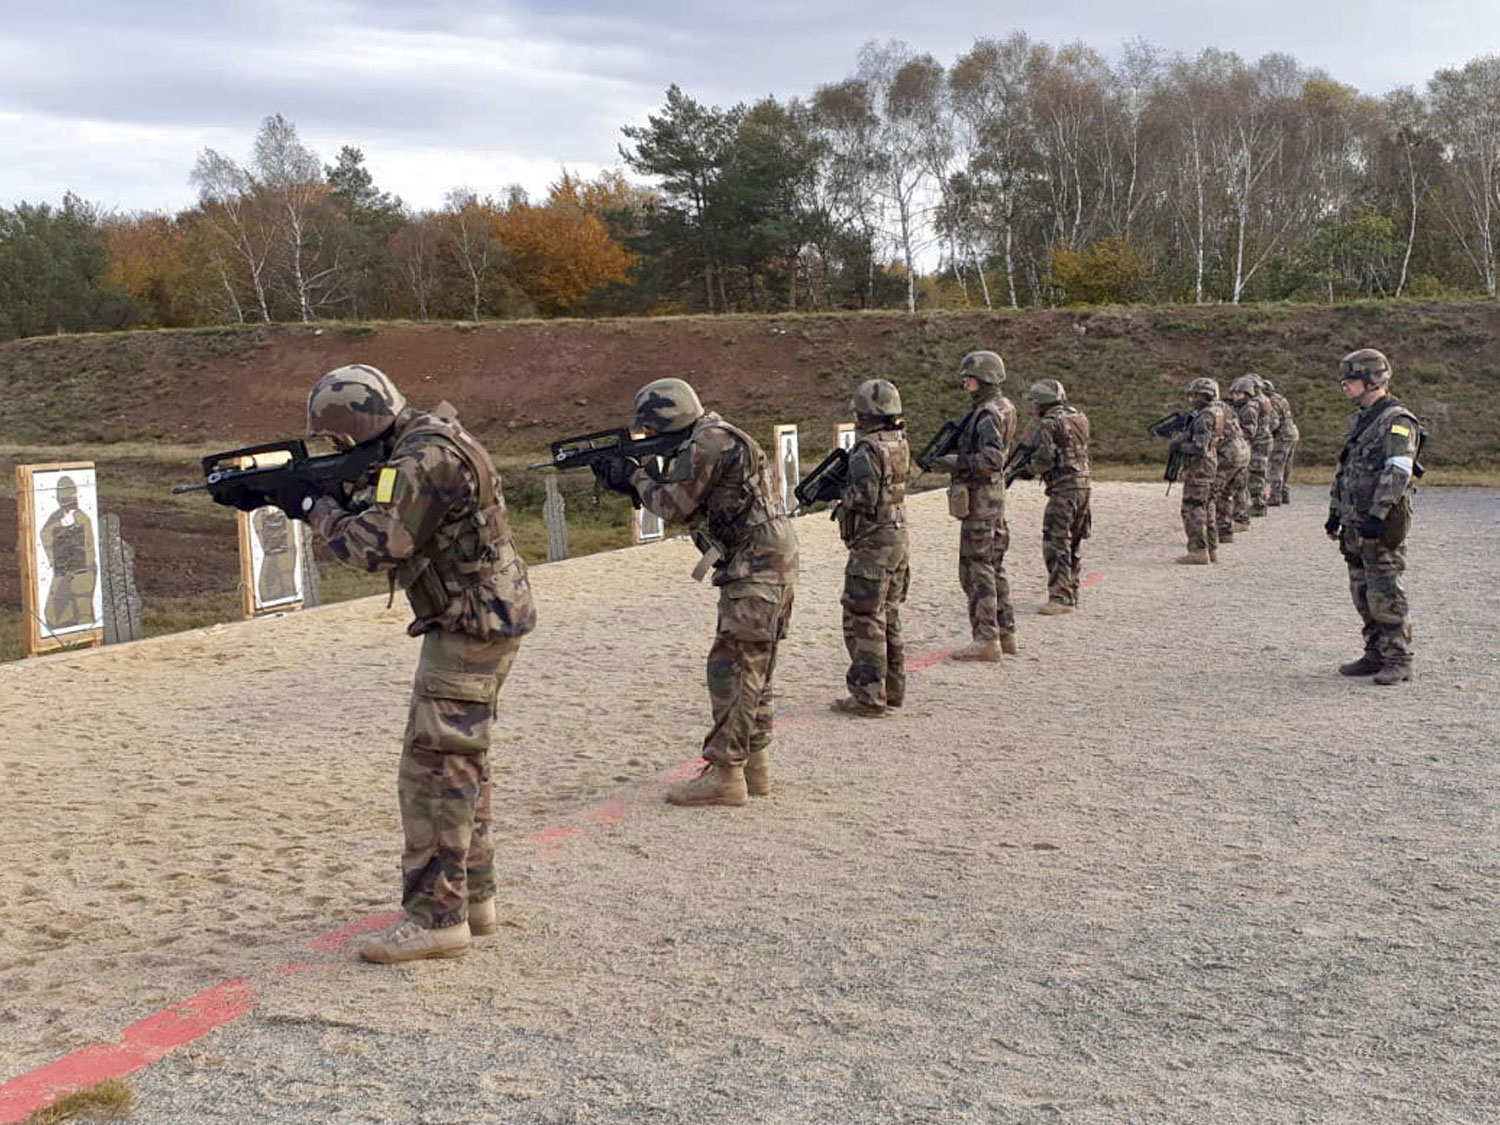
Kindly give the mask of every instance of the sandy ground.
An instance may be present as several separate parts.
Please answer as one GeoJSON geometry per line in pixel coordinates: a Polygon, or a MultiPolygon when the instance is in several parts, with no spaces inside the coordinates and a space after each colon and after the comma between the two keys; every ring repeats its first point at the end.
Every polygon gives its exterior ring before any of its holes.
{"type": "Polygon", "coordinates": [[[660,779],[693,756],[707,716],[701,664],[713,623],[713,592],[689,581],[692,551],[680,541],[535,568],[542,619],[503,695],[496,814],[505,927],[463,960],[383,969],[307,948],[320,935],[396,907],[395,761],[416,647],[382,599],[0,668],[0,1081],[22,1074],[232,976],[251,979],[255,1011],[134,1076],[139,1121],[892,1122],[1489,1122],[1500,1118],[1500,796],[1500,531],[1494,492],[1428,490],[1420,497],[1410,582],[1417,626],[1418,681],[1388,690],[1332,674],[1360,648],[1340,560],[1321,534],[1322,498],[1309,488],[1227,548],[1215,569],[1175,567],[1181,528],[1159,485],[1101,485],[1081,613],[1040,619],[1039,489],[1015,491],[1011,571],[1023,652],[996,668],[926,660],[966,640],[953,527],[936,492],[915,498],[908,645],[919,665],[900,719],[845,720],[822,706],[843,687],[837,599],[843,553],[828,521],[798,520],[805,561],[793,633],[780,656],[776,794],[740,810],[673,810],[660,802],[660,779]]]}

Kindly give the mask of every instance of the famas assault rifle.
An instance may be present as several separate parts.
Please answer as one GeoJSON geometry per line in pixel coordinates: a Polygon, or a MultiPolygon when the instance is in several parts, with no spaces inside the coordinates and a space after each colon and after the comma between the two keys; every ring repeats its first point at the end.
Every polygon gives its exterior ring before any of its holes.
{"type": "Polygon", "coordinates": [[[1018,445],[1011,451],[1004,465],[1004,486],[1008,489],[1016,479],[1032,479],[1034,474],[1031,468],[1031,463],[1039,447],[1040,441],[1039,431],[1034,429],[1025,442],[1018,445]]]}
{"type": "Polygon", "coordinates": [[[842,448],[834,448],[815,468],[810,471],[794,489],[794,494],[799,504],[793,515],[815,503],[835,501],[841,498],[848,481],[848,451],[842,448]]]}
{"type": "Polygon", "coordinates": [[[930,471],[936,460],[953,452],[957,445],[962,428],[961,423],[950,420],[945,422],[934,436],[915,457],[916,463],[923,472],[930,471]]]}
{"type": "Polygon", "coordinates": [[[1147,426],[1148,434],[1169,440],[1169,452],[1163,478],[1168,484],[1167,493],[1170,494],[1171,486],[1179,479],[1185,458],[1179,447],[1178,439],[1186,436],[1191,427],[1194,414],[1187,411],[1179,411],[1165,416],[1147,426]]]}
{"type": "Polygon", "coordinates": [[[265,506],[279,506],[286,497],[296,494],[301,496],[349,493],[364,480],[383,457],[379,443],[369,443],[324,456],[310,456],[303,438],[281,440],[213,454],[202,458],[203,482],[172,487],[173,494],[207,490],[215,503],[249,512],[265,506]]]}
{"type": "MultiPolygon", "coordinates": [[[[598,485],[603,482],[608,462],[630,460],[645,463],[647,458],[670,455],[682,445],[688,434],[682,431],[635,438],[627,428],[614,428],[560,439],[550,443],[551,459],[527,466],[531,469],[553,468],[560,471],[587,467],[594,471],[596,478],[595,501],[599,497],[598,485]]],[[[639,496],[632,487],[628,494],[635,509],[643,506],[639,496]]]]}

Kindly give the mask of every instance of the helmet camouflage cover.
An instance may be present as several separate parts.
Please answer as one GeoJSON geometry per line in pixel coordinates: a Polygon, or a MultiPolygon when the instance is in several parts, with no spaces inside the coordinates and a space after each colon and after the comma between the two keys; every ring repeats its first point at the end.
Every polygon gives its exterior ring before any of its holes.
{"type": "Polygon", "coordinates": [[[1191,380],[1187,387],[1186,392],[1189,396],[1196,395],[1204,395],[1211,401],[1218,399],[1220,395],[1220,389],[1218,383],[1213,378],[1200,376],[1191,380]]]}
{"type": "Polygon", "coordinates": [[[696,391],[686,381],[676,378],[664,378],[650,382],[638,390],[635,397],[631,426],[641,429],[648,429],[658,433],[669,433],[686,428],[703,415],[704,410],[696,391]]]}
{"type": "Polygon", "coordinates": [[[1268,378],[1260,377],[1260,384],[1262,392],[1268,394],[1273,393],[1275,389],[1274,383],[1268,378]]]}
{"type": "Polygon", "coordinates": [[[871,379],[863,382],[855,389],[850,405],[856,414],[878,416],[896,417],[902,413],[902,405],[899,392],[895,385],[884,379],[871,379]]]}
{"type": "Polygon", "coordinates": [[[1237,378],[1231,383],[1230,388],[1232,394],[1241,394],[1252,396],[1259,392],[1259,377],[1253,373],[1248,373],[1237,378]]]}
{"type": "Polygon", "coordinates": [[[1033,382],[1026,392],[1025,396],[1028,401],[1034,404],[1051,406],[1066,403],[1067,398],[1065,390],[1059,381],[1050,379],[1033,382]]]}
{"type": "Polygon", "coordinates": [[[406,405],[406,399],[383,372],[369,365],[353,364],[334,369],[321,377],[309,392],[307,430],[310,435],[326,435],[343,444],[358,445],[378,438],[388,430],[406,405]]]}
{"type": "Polygon", "coordinates": [[[1005,365],[1001,356],[994,351],[974,351],[965,355],[960,364],[958,373],[961,379],[971,377],[984,384],[999,385],[1004,382],[1006,375],[1005,365]]]}
{"type": "Polygon", "coordinates": [[[1340,381],[1358,379],[1363,380],[1367,385],[1384,386],[1389,382],[1391,375],[1391,366],[1386,356],[1378,350],[1367,348],[1354,351],[1343,357],[1339,366],[1340,381]]]}

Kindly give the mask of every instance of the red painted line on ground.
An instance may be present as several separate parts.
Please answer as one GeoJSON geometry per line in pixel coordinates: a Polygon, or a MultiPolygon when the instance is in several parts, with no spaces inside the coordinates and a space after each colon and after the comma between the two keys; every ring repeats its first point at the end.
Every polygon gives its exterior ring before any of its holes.
{"type": "Polygon", "coordinates": [[[1082,577],[1079,585],[1083,588],[1089,588],[1107,579],[1107,574],[1103,572],[1090,572],[1082,577]]]}
{"type": "Polygon", "coordinates": [[[242,978],[221,983],[125,1029],[118,1044],[101,1044],[87,1047],[0,1086],[0,1122],[9,1125],[19,1122],[65,1093],[131,1074],[174,1050],[247,1013],[254,1005],[254,991],[248,980],[242,978]]]}
{"type": "Polygon", "coordinates": [[[367,917],[320,936],[309,943],[307,948],[314,952],[332,954],[342,951],[351,939],[362,934],[389,927],[401,919],[404,915],[400,912],[367,917]]]}
{"type": "MultiPolygon", "coordinates": [[[[126,1076],[253,1010],[256,992],[247,978],[226,981],[126,1028],[119,1044],[96,1044],[0,1085],[0,1125],[14,1125],[68,1092],[126,1076]]],[[[557,824],[523,838],[548,856],[588,834],[592,827],[617,828],[628,816],[631,808],[622,800],[614,797],[582,811],[572,823],[557,824]]],[[[330,955],[342,953],[356,936],[390,927],[404,916],[397,912],[364,917],[311,940],[306,948],[315,953],[330,955]]],[[[814,724],[827,716],[825,704],[806,704],[776,717],[777,726],[795,728],[814,724]]],[[[666,769],[646,786],[647,791],[657,790],[698,773],[703,759],[696,758],[666,769]]],[[[922,671],[944,661],[953,650],[936,648],[907,658],[907,671],[922,671]]],[[[278,976],[326,969],[326,964],[295,960],[270,971],[278,976]]],[[[1092,586],[1107,577],[1093,572],[1082,579],[1081,586],[1092,586]]]]}

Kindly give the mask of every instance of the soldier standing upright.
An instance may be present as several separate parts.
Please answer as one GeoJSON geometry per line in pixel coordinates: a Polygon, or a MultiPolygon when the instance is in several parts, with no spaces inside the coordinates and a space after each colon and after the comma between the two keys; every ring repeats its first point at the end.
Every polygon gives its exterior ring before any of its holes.
{"type": "Polygon", "coordinates": [[[1019,468],[1016,475],[1026,480],[1039,475],[1044,482],[1047,501],[1042,520],[1043,556],[1048,575],[1048,601],[1037,610],[1042,616],[1071,612],[1078,604],[1081,565],[1079,547],[1091,530],[1091,481],[1088,448],[1090,433],[1088,420],[1082,411],[1068,403],[1064,387],[1058,380],[1042,380],[1032,383],[1024,396],[1035,407],[1039,420],[1025,444],[1034,449],[1024,467],[1019,468]]]}
{"type": "Polygon", "coordinates": [[[859,384],[850,403],[856,415],[856,441],[849,453],[847,483],[835,510],[842,539],[848,549],[842,605],[843,634],[851,662],[846,675],[847,696],[834,701],[831,709],[850,715],[877,717],[903,706],[905,690],[904,656],[899,608],[906,598],[909,584],[909,550],[903,503],[911,457],[902,419],[902,406],[898,389],[885,379],[871,379],[859,384]]]}
{"type": "Polygon", "coordinates": [[[494,850],[490,835],[491,771],[488,756],[497,698],[525,635],[535,627],[535,612],[525,564],[512,545],[500,477],[486,449],[462,427],[452,406],[444,401],[430,412],[416,410],[382,372],[364,364],[333,369],[314,384],[308,398],[308,432],[329,437],[343,449],[376,442],[382,453],[371,490],[350,500],[314,494],[309,485],[295,484],[277,503],[291,518],[306,519],[342,562],[369,571],[389,570],[406,594],[414,617],[407,632],[423,639],[403,743],[397,786],[405,843],[402,858],[404,920],[360,948],[362,958],[381,963],[460,956],[469,950],[472,935],[496,932],[494,850]]]}
{"type": "Polygon", "coordinates": [[[1213,392],[1212,406],[1222,423],[1221,438],[1217,448],[1217,467],[1213,491],[1214,533],[1210,538],[1211,548],[1234,541],[1234,513],[1242,495],[1247,495],[1247,474],[1251,451],[1236,410],[1220,398],[1216,380],[1204,379],[1213,392]]]}
{"type": "Polygon", "coordinates": [[[1173,448],[1184,457],[1181,475],[1181,516],[1187,540],[1187,552],[1176,560],[1182,564],[1204,565],[1217,560],[1211,535],[1216,535],[1216,519],[1214,507],[1214,490],[1217,471],[1217,450],[1222,438],[1223,418],[1212,406],[1218,391],[1216,381],[1206,377],[1197,377],[1189,383],[1186,393],[1193,415],[1187,429],[1172,439],[1173,448]]]}
{"type": "Polygon", "coordinates": [[[1279,418],[1279,426],[1275,433],[1268,464],[1268,506],[1279,506],[1290,502],[1289,483],[1292,466],[1300,436],[1289,401],[1286,396],[1277,390],[1270,379],[1261,379],[1262,392],[1274,405],[1279,418]]]}
{"type": "Polygon", "coordinates": [[[972,643],[952,654],[954,660],[1000,661],[1002,653],[1016,653],[1015,620],[1003,559],[1010,539],[1005,514],[1004,464],[1017,427],[1015,405],[1000,392],[1006,371],[1001,355],[991,351],[975,351],[964,356],[957,374],[973,405],[961,422],[955,451],[933,461],[932,470],[952,474],[948,491],[950,515],[960,520],[959,580],[967,597],[972,643]]]}
{"type": "Polygon", "coordinates": [[[636,394],[631,426],[651,434],[681,434],[681,441],[656,473],[627,457],[604,462],[594,470],[607,488],[638,496],[643,506],[666,520],[686,524],[713,571],[713,583],[720,591],[716,634],[707,659],[707,678],[713,721],[702,747],[705,765],[697,778],[667,790],[666,801],[676,805],[744,805],[748,795],[765,795],[770,787],[768,748],[772,737],[772,680],[778,643],[785,636],[791,616],[798,559],[796,538],[764,451],[749,435],[703,408],[695,390],[682,379],[668,378],[647,383],[636,394]]]}
{"type": "Polygon", "coordinates": [[[1254,373],[1248,373],[1235,379],[1231,384],[1231,396],[1251,446],[1251,454],[1247,476],[1248,504],[1247,517],[1266,516],[1267,471],[1270,452],[1274,441],[1273,425],[1275,421],[1270,403],[1260,394],[1260,378],[1254,373]]]}
{"type": "Polygon", "coordinates": [[[1389,393],[1391,367],[1387,357],[1375,349],[1360,349],[1345,356],[1340,363],[1340,385],[1346,397],[1360,409],[1350,426],[1331,491],[1330,509],[1324,530],[1338,543],[1347,565],[1351,595],[1362,622],[1364,652],[1358,660],[1341,665],[1338,672],[1347,676],[1374,675],[1375,684],[1390,685],[1409,680],[1413,661],[1408,603],[1402,580],[1406,562],[1405,543],[1412,516],[1412,496],[1422,429],[1413,413],[1389,393]]]}

